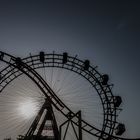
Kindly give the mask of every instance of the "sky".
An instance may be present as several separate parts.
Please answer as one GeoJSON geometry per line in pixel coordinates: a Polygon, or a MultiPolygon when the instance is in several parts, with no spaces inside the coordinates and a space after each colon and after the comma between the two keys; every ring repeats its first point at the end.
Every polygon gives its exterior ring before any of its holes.
{"type": "Polygon", "coordinates": [[[91,64],[99,66],[99,72],[109,74],[110,78],[110,82],[114,84],[113,93],[115,95],[120,95],[123,100],[122,108],[123,110],[119,115],[118,119],[126,125],[127,131],[124,135],[126,137],[140,137],[140,113],[139,109],[140,103],[140,92],[139,94],[140,86],[140,39],[140,3],[138,0],[128,1],[130,0],[105,1],[97,0],[99,1],[81,0],[73,0],[69,1],[67,0],[63,1],[45,0],[24,0],[17,1],[0,0],[0,50],[23,58],[29,55],[29,53],[34,54],[43,51],[50,53],[54,51],[59,53],[66,52],[73,56],[77,54],[79,58],[83,60],[88,59],[90,60],[91,64]]]}

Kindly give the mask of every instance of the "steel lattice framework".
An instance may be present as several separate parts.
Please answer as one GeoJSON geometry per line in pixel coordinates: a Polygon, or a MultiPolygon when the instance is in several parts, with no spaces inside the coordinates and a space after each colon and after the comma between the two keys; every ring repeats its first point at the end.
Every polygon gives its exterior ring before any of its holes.
{"type": "MultiPolygon", "coordinates": [[[[50,54],[46,54],[43,52],[37,55],[31,55],[28,57],[23,59],[19,58],[17,58],[9,54],[0,51],[0,60],[8,64],[0,73],[1,77],[0,82],[0,92],[1,92],[5,89],[8,84],[23,74],[27,75],[38,87],[53,106],[67,118],[67,119],[72,121],[75,125],[79,126],[79,114],[75,113],[62,102],[60,98],[59,99],[53,90],[52,90],[46,82],[36,71],[36,69],[47,67],[54,67],[69,70],[78,74],[87,80],[93,87],[97,92],[100,98],[102,104],[103,110],[103,125],[101,130],[98,129],[87,122],[80,118],[80,128],[79,130],[81,134],[83,130],[84,131],[87,131],[86,132],[99,138],[100,139],[105,139],[120,140],[124,139],[125,140],[125,138],[121,138],[116,136],[114,136],[114,132],[115,128],[118,123],[117,120],[118,112],[120,109],[116,104],[115,99],[116,99],[111,90],[113,86],[112,84],[103,84],[103,75],[98,72],[96,68],[98,67],[91,67],[88,60],[84,61],[81,60],[76,57],[78,56],[72,57],[73,56],[68,56],[67,53],[59,54],[54,53],[54,52],[50,54]],[[71,119],[74,117],[78,119],[75,120],[71,119]]],[[[79,136],[79,140],[82,140],[82,137],[79,136]]]]}

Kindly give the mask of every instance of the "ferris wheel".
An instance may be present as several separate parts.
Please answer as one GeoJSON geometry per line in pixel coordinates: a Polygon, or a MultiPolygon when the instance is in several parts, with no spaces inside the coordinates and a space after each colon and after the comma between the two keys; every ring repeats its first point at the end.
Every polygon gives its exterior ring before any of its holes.
{"type": "Polygon", "coordinates": [[[70,56],[65,52],[62,54],[41,52],[35,56],[31,54],[27,57],[22,59],[0,51],[0,61],[1,61],[0,78],[0,139],[38,140],[94,140],[98,139],[111,140],[120,140],[125,139],[118,137],[125,132],[125,124],[117,122],[117,116],[121,109],[120,108],[122,101],[121,97],[113,95],[112,90],[113,85],[109,81],[109,76],[106,74],[102,74],[97,71],[97,66],[91,66],[89,60],[82,61],[75,56],[70,56]]]}

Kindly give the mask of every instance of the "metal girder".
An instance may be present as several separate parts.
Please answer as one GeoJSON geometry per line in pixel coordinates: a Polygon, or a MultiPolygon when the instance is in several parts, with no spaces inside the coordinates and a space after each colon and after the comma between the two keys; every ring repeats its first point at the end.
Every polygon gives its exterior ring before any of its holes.
{"type": "MultiPolygon", "coordinates": [[[[53,129],[52,130],[54,135],[54,138],[52,139],[57,140],[59,139],[59,133],[57,124],[54,114],[51,103],[47,100],[49,99],[46,99],[43,105],[37,115],[32,124],[28,130],[24,138],[24,140],[29,140],[34,137],[41,138],[42,136],[41,136],[43,132],[44,128],[47,130],[48,128],[46,128],[45,127],[47,121],[51,121],[52,122],[51,127],[51,129],[49,127],[49,130],[53,129]],[[44,112],[45,114],[45,115],[40,125],[39,122],[40,122],[44,112]],[[38,127],[39,125],[39,129],[38,127]]],[[[43,136],[46,137],[46,138],[50,136],[43,136]]]]}

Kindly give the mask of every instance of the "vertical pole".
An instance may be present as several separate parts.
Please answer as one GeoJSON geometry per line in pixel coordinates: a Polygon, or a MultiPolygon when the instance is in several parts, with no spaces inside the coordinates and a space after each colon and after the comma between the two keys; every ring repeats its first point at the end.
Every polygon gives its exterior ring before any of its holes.
{"type": "Polygon", "coordinates": [[[81,119],[82,121],[81,116],[81,111],[79,111],[78,115],[79,121],[78,119],[79,123],[79,140],[82,140],[82,126],[81,119]]]}
{"type": "Polygon", "coordinates": [[[59,129],[59,140],[61,140],[61,136],[62,126],[60,126],[59,129]]]}

